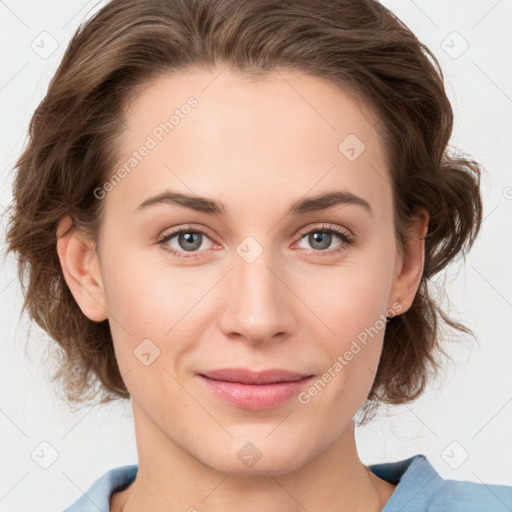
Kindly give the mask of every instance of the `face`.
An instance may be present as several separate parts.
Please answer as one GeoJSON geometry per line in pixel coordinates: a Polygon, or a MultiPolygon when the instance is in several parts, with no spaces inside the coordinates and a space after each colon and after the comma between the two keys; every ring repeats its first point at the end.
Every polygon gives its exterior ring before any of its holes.
{"type": "Polygon", "coordinates": [[[410,272],[421,265],[420,257],[407,266],[397,248],[393,224],[392,190],[383,147],[375,126],[377,120],[334,84],[296,71],[284,71],[256,81],[226,70],[220,74],[199,70],[157,79],[130,104],[126,118],[127,129],[119,143],[118,175],[97,192],[104,202],[105,216],[99,237],[98,280],[113,337],[117,361],[132,399],[136,425],[161,446],[174,446],[213,469],[238,474],[278,474],[298,468],[340,439],[371,389],[380,356],[385,327],[385,316],[405,311],[412,300],[410,272]],[[212,373],[231,368],[241,372],[212,373]],[[331,198],[313,201],[329,193],[331,198]],[[247,456],[260,460],[253,465],[247,456]]]}

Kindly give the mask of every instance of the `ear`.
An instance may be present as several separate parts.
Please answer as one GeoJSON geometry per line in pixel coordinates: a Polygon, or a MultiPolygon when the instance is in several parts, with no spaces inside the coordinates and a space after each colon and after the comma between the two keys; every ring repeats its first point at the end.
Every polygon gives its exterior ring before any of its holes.
{"type": "Polygon", "coordinates": [[[429,214],[424,208],[418,208],[411,224],[403,253],[398,253],[395,266],[395,274],[388,307],[390,310],[393,304],[397,303],[401,305],[400,314],[405,313],[411,306],[420,284],[424,268],[425,247],[424,240],[428,230],[429,214]]]}
{"type": "Polygon", "coordinates": [[[70,216],[65,216],[60,221],[57,228],[57,250],[64,277],[77,303],[84,314],[92,321],[101,322],[109,317],[105,306],[105,294],[100,269],[98,256],[93,242],[87,238],[74,226],[70,216]]]}

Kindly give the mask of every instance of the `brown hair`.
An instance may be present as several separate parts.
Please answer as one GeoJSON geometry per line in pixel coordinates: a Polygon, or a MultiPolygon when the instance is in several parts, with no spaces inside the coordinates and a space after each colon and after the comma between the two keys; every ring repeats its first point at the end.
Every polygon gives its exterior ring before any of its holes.
{"type": "Polygon", "coordinates": [[[396,236],[400,249],[404,246],[407,224],[416,208],[424,207],[430,214],[428,234],[425,239],[425,265],[421,283],[410,310],[388,321],[381,359],[373,386],[363,408],[368,414],[381,402],[404,403],[418,397],[439,366],[441,321],[462,332],[472,333],[467,327],[450,319],[429,294],[428,280],[472,245],[481,223],[480,168],[476,162],[447,152],[453,119],[452,110],[443,86],[443,76],[436,58],[399,19],[374,0],[113,0],[81,27],[73,37],[46,94],[30,122],[28,145],[17,163],[7,249],[18,253],[19,275],[25,295],[23,309],[62,347],[59,368],[52,378],[61,380],[68,400],[78,402],[98,397],[90,383],[101,382],[102,402],[129,395],[117,366],[108,321],[92,322],[81,312],[64,279],[56,250],[57,221],[69,213],[76,228],[83,229],[97,242],[103,205],[93,192],[112,173],[117,137],[122,133],[125,108],[135,92],[158,76],[192,68],[212,69],[219,64],[257,78],[277,67],[297,69],[335,83],[372,107],[379,120],[377,127],[385,144],[392,181],[396,236]]]}

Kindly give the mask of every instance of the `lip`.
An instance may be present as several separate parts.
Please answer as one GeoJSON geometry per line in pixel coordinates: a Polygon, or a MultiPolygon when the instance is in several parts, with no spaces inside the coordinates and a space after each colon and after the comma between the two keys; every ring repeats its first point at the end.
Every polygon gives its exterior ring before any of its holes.
{"type": "Polygon", "coordinates": [[[282,369],[272,369],[256,372],[241,368],[230,368],[203,372],[198,375],[211,391],[221,398],[240,408],[249,409],[270,409],[283,404],[299,393],[304,386],[312,379],[315,375],[293,372],[282,369]]]}

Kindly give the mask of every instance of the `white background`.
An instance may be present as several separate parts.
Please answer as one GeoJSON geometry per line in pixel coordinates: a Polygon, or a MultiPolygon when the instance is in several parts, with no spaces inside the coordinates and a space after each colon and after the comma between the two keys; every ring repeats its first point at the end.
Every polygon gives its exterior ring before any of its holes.
{"type": "MultiPolygon", "coordinates": [[[[512,371],[512,264],[512,192],[511,153],[512,141],[511,0],[415,0],[388,0],[383,3],[395,12],[440,59],[456,118],[452,144],[484,164],[486,171],[483,186],[485,220],[478,239],[465,264],[461,259],[437,280],[445,288],[452,314],[475,330],[477,342],[467,335],[446,346],[454,361],[416,403],[390,409],[387,415],[356,431],[360,455],[365,464],[398,460],[423,452],[444,478],[512,485],[512,371]]],[[[48,370],[44,363],[46,337],[34,326],[29,333],[26,319],[19,320],[22,297],[12,256],[2,260],[0,280],[1,355],[0,436],[0,511],[59,511],[72,503],[102,474],[113,467],[137,462],[130,403],[87,407],[71,413],[66,403],[59,402],[46,377],[48,370]],[[42,469],[30,456],[34,450],[51,458],[53,449],[39,443],[48,441],[59,456],[48,469],[42,469]]],[[[0,2],[1,73],[0,78],[1,187],[0,204],[2,212],[11,200],[12,167],[23,146],[30,117],[43,95],[73,32],[84,17],[95,11],[96,1],[71,0],[46,2],[5,0],[0,2]],[[51,56],[40,57],[30,45],[41,44],[42,37],[50,50],[53,38],[59,46],[51,56]]],[[[7,221],[5,213],[2,217],[3,232],[7,221]]]]}

